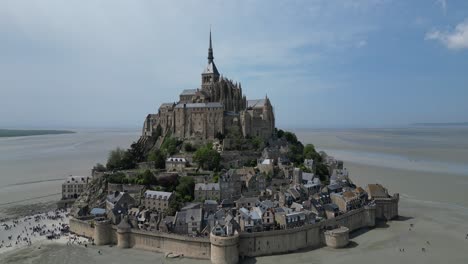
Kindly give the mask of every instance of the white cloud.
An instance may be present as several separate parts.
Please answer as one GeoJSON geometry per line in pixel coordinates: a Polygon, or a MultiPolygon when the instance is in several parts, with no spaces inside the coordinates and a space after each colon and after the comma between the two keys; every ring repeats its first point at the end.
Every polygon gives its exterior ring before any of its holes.
{"type": "Polygon", "coordinates": [[[427,33],[426,32],[425,40],[435,40],[439,41],[444,44],[447,48],[456,50],[463,49],[468,49],[468,20],[465,21],[457,25],[453,31],[447,31],[433,30],[427,33]]]}

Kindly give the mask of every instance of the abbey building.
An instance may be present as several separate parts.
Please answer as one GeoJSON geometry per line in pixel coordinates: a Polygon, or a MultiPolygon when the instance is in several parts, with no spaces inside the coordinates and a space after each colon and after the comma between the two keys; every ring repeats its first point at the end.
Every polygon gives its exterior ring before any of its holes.
{"type": "Polygon", "coordinates": [[[243,94],[241,85],[221,76],[215,64],[214,60],[211,36],[210,32],[208,55],[208,63],[201,75],[201,83],[199,88],[182,90],[177,103],[163,103],[156,114],[149,114],[146,118],[143,128],[143,136],[152,137],[159,129],[164,136],[168,134],[181,139],[213,139],[220,136],[239,135],[243,137],[262,137],[266,139],[270,138],[273,134],[275,126],[275,120],[273,108],[267,95],[264,99],[248,100],[243,94]]]}

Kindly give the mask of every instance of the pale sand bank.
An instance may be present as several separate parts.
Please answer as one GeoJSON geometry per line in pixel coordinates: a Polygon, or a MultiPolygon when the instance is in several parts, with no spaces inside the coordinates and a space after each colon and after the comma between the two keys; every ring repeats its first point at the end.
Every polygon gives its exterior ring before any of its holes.
{"type": "MultiPolygon", "coordinates": [[[[468,239],[464,239],[468,231],[468,210],[447,207],[443,204],[426,202],[403,198],[401,202],[400,213],[402,220],[392,221],[387,224],[383,224],[371,230],[362,230],[352,234],[350,247],[345,249],[337,249],[323,248],[314,250],[274,256],[261,257],[254,259],[246,259],[243,263],[325,263],[329,264],[350,263],[446,263],[468,263],[468,239]],[[427,252],[421,252],[424,246],[427,252]],[[409,230],[411,223],[413,228],[409,230]],[[400,248],[406,251],[400,252],[400,248]]],[[[163,255],[159,253],[130,249],[120,250],[114,247],[104,246],[90,246],[86,248],[82,246],[69,246],[49,243],[38,248],[37,244],[31,248],[19,249],[0,255],[0,263],[9,263],[13,264],[26,263],[68,263],[73,264],[108,263],[210,263],[207,261],[197,260],[185,258],[181,259],[165,259],[163,255]],[[98,250],[102,251],[102,255],[98,254],[98,250]]]]}

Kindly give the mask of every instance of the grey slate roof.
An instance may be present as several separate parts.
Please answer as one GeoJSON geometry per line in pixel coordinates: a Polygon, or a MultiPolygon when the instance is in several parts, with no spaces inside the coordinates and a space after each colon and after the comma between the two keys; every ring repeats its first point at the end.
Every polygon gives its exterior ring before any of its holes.
{"type": "Polygon", "coordinates": [[[147,190],[144,195],[146,199],[147,198],[151,198],[163,200],[167,200],[171,197],[172,193],[170,192],[155,191],[147,190]]]}
{"type": "Polygon", "coordinates": [[[184,89],[180,95],[195,95],[197,91],[197,89],[185,89],[185,91],[184,89]]]}
{"type": "Polygon", "coordinates": [[[198,183],[196,184],[195,185],[195,190],[213,190],[213,189],[218,191],[220,190],[220,186],[219,183],[198,183]]]}
{"type": "Polygon", "coordinates": [[[187,108],[223,108],[223,105],[219,102],[211,102],[207,103],[189,103],[185,104],[181,103],[177,104],[175,108],[184,108],[184,106],[187,108]]]}
{"type": "Polygon", "coordinates": [[[190,209],[186,210],[186,222],[201,222],[202,220],[202,209],[200,208],[198,209],[190,209]]]}
{"type": "Polygon", "coordinates": [[[205,74],[209,73],[213,73],[217,75],[219,75],[218,69],[217,68],[214,62],[209,62],[207,66],[204,70],[203,73],[205,74]]]}

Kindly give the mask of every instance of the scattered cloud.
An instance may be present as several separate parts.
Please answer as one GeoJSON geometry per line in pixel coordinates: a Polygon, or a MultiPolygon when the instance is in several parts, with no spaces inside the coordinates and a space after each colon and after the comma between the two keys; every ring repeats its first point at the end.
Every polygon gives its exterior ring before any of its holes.
{"type": "Polygon", "coordinates": [[[426,32],[425,40],[435,40],[440,42],[450,49],[457,50],[464,49],[468,49],[468,19],[463,22],[457,25],[453,31],[447,31],[433,30],[427,33],[426,32]]]}

